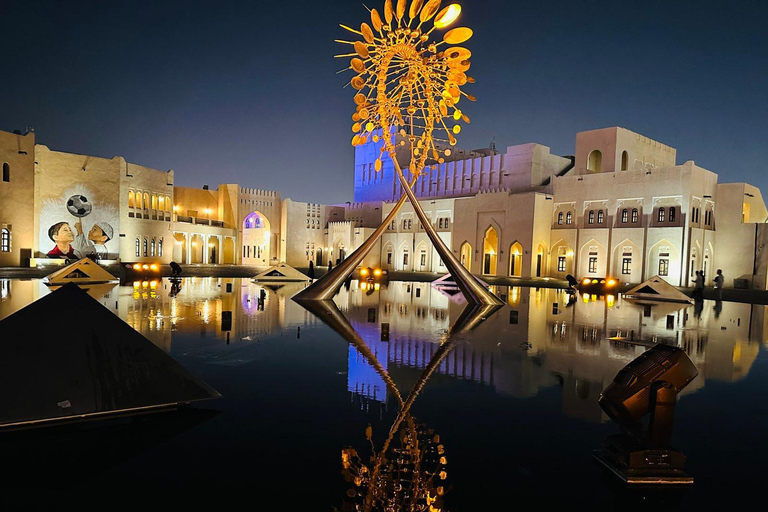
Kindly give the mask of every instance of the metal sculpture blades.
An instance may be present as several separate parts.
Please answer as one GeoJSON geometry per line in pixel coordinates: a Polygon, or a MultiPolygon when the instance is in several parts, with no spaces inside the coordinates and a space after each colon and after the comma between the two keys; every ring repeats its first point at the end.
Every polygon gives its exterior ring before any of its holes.
{"type": "Polygon", "coordinates": [[[373,166],[378,174],[382,168],[382,158],[389,157],[392,161],[405,194],[384,222],[361,247],[363,254],[354,254],[356,260],[340,266],[297,296],[298,300],[322,300],[331,298],[375,243],[403,203],[406,196],[438,253],[467,300],[479,304],[502,304],[501,300],[488,290],[460,263],[438,235],[413,193],[412,186],[424,173],[425,167],[444,163],[461,130],[459,122],[470,123],[469,118],[457,107],[462,97],[475,102],[474,97],[462,91],[461,87],[476,80],[467,75],[471,51],[459,45],[471,38],[473,31],[466,27],[453,28],[444,33],[441,40],[431,40],[432,32],[447,28],[455,22],[461,11],[459,4],[452,4],[440,10],[440,0],[397,0],[396,7],[391,0],[385,0],[383,18],[375,8],[370,11],[371,25],[362,22],[359,30],[342,25],[345,30],[362,38],[354,41],[336,40],[354,47],[354,52],[335,56],[341,58],[351,58],[349,69],[357,74],[348,82],[357,92],[354,98],[356,110],[352,116],[353,146],[381,142],[380,153],[373,166]],[[412,181],[409,183],[398,160],[397,149],[406,155],[412,181]]]}

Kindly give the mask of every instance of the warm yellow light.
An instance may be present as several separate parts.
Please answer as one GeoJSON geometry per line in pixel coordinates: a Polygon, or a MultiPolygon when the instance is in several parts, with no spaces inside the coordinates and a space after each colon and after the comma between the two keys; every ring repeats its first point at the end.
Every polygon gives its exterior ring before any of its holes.
{"type": "Polygon", "coordinates": [[[153,263],[153,264],[150,265],[150,269],[154,271],[158,270],[158,265],[153,263]]]}
{"type": "Polygon", "coordinates": [[[609,308],[612,308],[614,304],[615,299],[614,295],[610,295],[610,294],[606,296],[606,303],[609,308]]]}
{"type": "Polygon", "coordinates": [[[374,275],[376,276],[380,276],[381,274],[381,270],[379,269],[375,269],[374,271],[374,275]]]}
{"type": "Polygon", "coordinates": [[[377,291],[380,289],[380,285],[379,283],[375,283],[374,286],[374,290],[377,291]]]}
{"type": "Polygon", "coordinates": [[[609,279],[607,282],[608,286],[614,286],[616,283],[617,282],[613,279],[609,279]]]}
{"type": "Polygon", "coordinates": [[[572,258],[574,256],[574,252],[572,251],[568,251],[567,254],[567,256],[572,258]]]}
{"type": "Polygon", "coordinates": [[[177,211],[181,208],[177,205],[174,205],[173,207],[173,211],[177,211]]]}
{"type": "Polygon", "coordinates": [[[143,264],[142,267],[142,269],[147,270],[149,269],[149,265],[147,264],[143,264]]]}
{"type": "Polygon", "coordinates": [[[443,9],[437,16],[434,23],[434,27],[439,29],[444,28],[452,24],[457,19],[461,12],[461,6],[458,4],[451,4],[443,9]]]}
{"type": "Polygon", "coordinates": [[[155,288],[157,287],[158,282],[155,280],[154,280],[150,282],[150,287],[154,289],[155,288]]]}
{"type": "Polygon", "coordinates": [[[598,282],[598,280],[596,279],[592,279],[592,284],[597,284],[598,282]]]}
{"type": "Polygon", "coordinates": [[[142,283],[142,287],[146,288],[148,285],[148,281],[143,281],[142,283]]]}
{"type": "Polygon", "coordinates": [[[583,296],[583,302],[588,303],[590,299],[590,294],[586,293],[583,296]]]}
{"type": "Polygon", "coordinates": [[[368,270],[364,268],[360,270],[360,274],[363,276],[369,275],[368,274],[368,270]]]}
{"type": "Polygon", "coordinates": [[[137,264],[139,263],[135,264],[134,263],[133,268],[135,270],[141,270],[141,264],[137,264]]]}
{"type": "Polygon", "coordinates": [[[205,214],[209,214],[213,211],[210,209],[206,208],[205,210],[204,208],[204,212],[205,214]]]}
{"type": "Polygon", "coordinates": [[[133,287],[134,289],[138,289],[139,288],[141,284],[140,281],[134,281],[133,283],[133,287]]]}
{"type": "Polygon", "coordinates": [[[489,254],[493,256],[494,254],[495,256],[495,252],[492,248],[489,252],[489,254]]]}
{"type": "Polygon", "coordinates": [[[591,282],[589,278],[584,278],[582,282],[585,285],[589,284],[591,282]]]}

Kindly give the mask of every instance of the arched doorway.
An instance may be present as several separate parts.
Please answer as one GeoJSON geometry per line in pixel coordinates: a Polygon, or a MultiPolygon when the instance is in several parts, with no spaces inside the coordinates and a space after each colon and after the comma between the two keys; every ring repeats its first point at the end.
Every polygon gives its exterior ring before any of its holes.
{"type": "Polygon", "coordinates": [[[174,233],[174,241],[173,252],[172,257],[175,262],[182,264],[187,264],[187,241],[185,233],[174,233]]]}
{"type": "Polygon", "coordinates": [[[518,242],[514,242],[509,249],[509,255],[510,260],[509,265],[509,275],[515,277],[522,277],[522,260],[523,250],[522,245],[518,242]]]}
{"type": "Polygon", "coordinates": [[[196,264],[197,263],[203,263],[205,244],[204,240],[202,236],[198,234],[191,235],[190,254],[190,263],[196,264]]]}
{"type": "Polygon", "coordinates": [[[317,247],[315,251],[315,260],[314,265],[319,266],[323,265],[323,247],[317,247]]]}
{"type": "Polygon", "coordinates": [[[330,258],[335,266],[344,260],[346,256],[346,247],[343,240],[338,239],[334,243],[331,252],[330,258]]]}
{"type": "Polygon", "coordinates": [[[546,248],[543,244],[539,244],[536,251],[535,272],[535,277],[541,277],[547,262],[546,261],[546,248]]]}
{"type": "Polygon", "coordinates": [[[628,239],[625,239],[616,245],[613,250],[611,276],[623,282],[638,283],[642,281],[642,253],[638,245],[628,239]]]}
{"type": "Polygon", "coordinates": [[[416,261],[414,261],[414,270],[425,272],[429,270],[428,254],[428,250],[426,244],[422,242],[416,249],[415,255],[416,261]]]}
{"type": "Polygon", "coordinates": [[[561,240],[553,245],[552,252],[553,258],[551,262],[552,266],[550,270],[550,275],[555,275],[559,277],[564,277],[569,274],[574,274],[573,263],[573,248],[564,241],[561,240]]]}
{"type": "Polygon", "coordinates": [[[647,259],[647,277],[658,275],[670,284],[676,286],[680,286],[680,256],[677,247],[666,239],[662,239],[649,248],[647,259]]]}
{"type": "Polygon", "coordinates": [[[498,254],[498,238],[496,230],[492,227],[489,227],[485,233],[483,245],[483,264],[482,273],[485,275],[495,275],[496,271],[498,254]]]}
{"type": "Polygon", "coordinates": [[[589,154],[587,162],[587,170],[590,172],[601,172],[602,158],[601,151],[597,150],[593,150],[589,154]]]}
{"type": "Polygon", "coordinates": [[[407,243],[403,243],[400,247],[400,270],[410,270],[411,266],[410,253],[409,248],[407,243]]]}
{"type": "Polygon", "coordinates": [[[607,252],[604,245],[592,238],[581,247],[579,258],[579,265],[577,278],[588,277],[605,277],[607,273],[606,263],[607,259],[607,252]]]}
{"type": "Polygon", "coordinates": [[[246,265],[255,265],[260,266],[267,265],[269,261],[271,237],[270,223],[266,217],[258,211],[254,211],[245,217],[242,228],[242,262],[246,265]]]}
{"type": "Polygon", "coordinates": [[[472,248],[469,242],[464,242],[460,248],[460,259],[461,263],[465,268],[471,272],[471,266],[472,248]]]}
{"type": "Polygon", "coordinates": [[[207,254],[206,263],[211,264],[217,264],[221,255],[221,244],[219,238],[214,236],[210,236],[208,240],[207,249],[207,254]]]}
{"type": "Polygon", "coordinates": [[[394,249],[392,243],[387,243],[383,252],[384,256],[384,265],[387,270],[394,270],[395,266],[394,255],[394,249]]]}

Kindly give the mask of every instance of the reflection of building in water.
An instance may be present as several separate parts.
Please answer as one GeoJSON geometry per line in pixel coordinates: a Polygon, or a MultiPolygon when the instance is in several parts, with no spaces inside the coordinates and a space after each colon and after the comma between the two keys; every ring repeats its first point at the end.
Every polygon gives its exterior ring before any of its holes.
{"type": "MultiPolygon", "coordinates": [[[[439,367],[438,373],[455,378],[470,380],[493,387],[497,392],[518,397],[531,396],[550,386],[560,384],[563,389],[563,410],[567,415],[595,421],[607,420],[596,402],[600,393],[621,368],[646,350],[647,342],[664,343],[684,348],[699,369],[699,376],[682,394],[690,394],[703,387],[708,379],[735,381],[746,375],[757,354],[764,333],[765,307],[745,304],[705,302],[700,312],[694,305],[641,305],[619,298],[607,301],[592,297],[573,301],[563,289],[512,289],[498,288],[496,292],[507,297],[510,307],[501,309],[476,328],[470,336],[460,337],[456,346],[439,367]],[[635,338],[631,341],[612,341],[608,337],[635,338]]],[[[441,337],[461,312],[462,307],[425,283],[393,283],[370,295],[353,281],[349,290],[336,297],[352,324],[396,382],[410,381],[413,375],[408,369],[422,369],[438,348],[441,337]]],[[[384,383],[356,350],[350,346],[348,390],[361,396],[383,402],[387,399],[384,383]]]]}

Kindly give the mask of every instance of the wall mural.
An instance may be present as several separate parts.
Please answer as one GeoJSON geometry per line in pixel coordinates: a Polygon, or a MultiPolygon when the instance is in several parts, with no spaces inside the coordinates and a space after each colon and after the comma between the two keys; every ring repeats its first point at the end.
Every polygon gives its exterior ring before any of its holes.
{"type": "Polygon", "coordinates": [[[77,185],[66,190],[59,196],[43,198],[40,216],[39,251],[37,257],[60,258],[72,260],[88,257],[96,261],[111,259],[117,259],[119,251],[119,241],[115,239],[118,233],[118,206],[98,200],[86,185],[77,185]]]}

